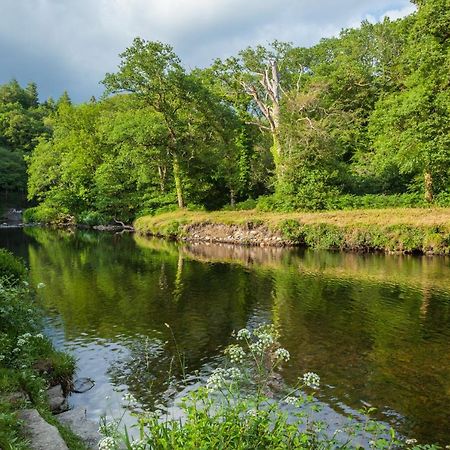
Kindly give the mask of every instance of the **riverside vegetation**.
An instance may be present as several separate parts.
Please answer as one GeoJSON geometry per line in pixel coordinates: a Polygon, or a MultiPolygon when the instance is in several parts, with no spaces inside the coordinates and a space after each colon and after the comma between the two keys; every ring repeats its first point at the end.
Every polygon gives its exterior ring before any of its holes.
{"type": "Polygon", "coordinates": [[[59,384],[68,386],[75,368],[75,362],[70,355],[55,350],[51,342],[40,331],[42,326],[40,309],[35,300],[35,296],[27,281],[27,270],[21,261],[5,250],[0,249],[0,448],[7,450],[29,449],[29,444],[21,429],[21,423],[17,417],[17,410],[31,406],[36,408],[44,419],[57,427],[71,449],[81,450],[85,448],[79,439],[68,429],[62,426],[53,417],[50,411],[47,398],[47,387],[59,384]]]}
{"type": "Polygon", "coordinates": [[[144,235],[152,235],[191,241],[200,241],[250,245],[301,245],[319,249],[398,252],[407,253],[450,254],[450,208],[418,209],[394,209],[341,211],[321,213],[266,213],[259,211],[214,212],[210,213],[181,211],[138,218],[134,225],[137,232],[144,235]]]}
{"type": "Polygon", "coordinates": [[[414,0],[418,11],[400,20],[375,23],[363,22],[359,28],[343,30],[338,37],[323,39],[310,49],[275,40],[271,45],[246,48],[233,57],[220,60],[203,69],[186,70],[170,45],[136,38],[122,54],[118,71],[104,75],[104,96],[79,105],[73,105],[67,92],[57,101],[50,99],[40,103],[34,83],[22,88],[15,80],[0,87],[0,186],[3,191],[27,190],[29,199],[37,205],[26,212],[25,221],[80,223],[91,225],[107,223],[115,219],[128,223],[139,217],[177,208],[216,210],[224,207],[280,211],[449,206],[450,146],[449,32],[450,10],[448,0],[414,0]]]}
{"type": "MultiPolygon", "coordinates": [[[[417,450],[422,449],[436,450],[441,447],[434,445],[418,445],[416,440],[397,437],[395,431],[379,423],[367,419],[365,423],[355,423],[350,420],[343,429],[329,430],[327,425],[314,417],[314,412],[320,409],[313,396],[314,390],[320,388],[320,378],[316,373],[308,372],[298,378],[297,384],[289,389],[283,388],[278,372],[281,365],[290,359],[290,353],[279,345],[277,329],[269,325],[261,325],[253,329],[242,329],[235,334],[236,343],[229,345],[225,350],[227,365],[215,369],[206,382],[206,386],[198,388],[179,402],[184,415],[183,419],[174,418],[160,410],[135,414],[137,419],[138,438],[132,438],[127,429],[121,431],[120,420],[111,422],[103,421],[100,430],[105,437],[98,443],[101,450],[115,450],[124,446],[128,449],[209,449],[213,448],[234,449],[356,449],[361,448],[361,442],[368,441],[369,448],[378,449],[405,448],[417,450]]],[[[131,394],[126,394],[123,399],[131,411],[136,400],[131,394]]],[[[372,409],[364,409],[362,413],[370,413],[372,409]]],[[[182,365],[182,357],[178,354],[179,361],[182,365]]]]}

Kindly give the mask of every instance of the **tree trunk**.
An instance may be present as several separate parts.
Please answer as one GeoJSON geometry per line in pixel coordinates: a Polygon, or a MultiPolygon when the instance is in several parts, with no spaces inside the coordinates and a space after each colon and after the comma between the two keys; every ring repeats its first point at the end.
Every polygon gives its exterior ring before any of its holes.
{"type": "Polygon", "coordinates": [[[265,90],[263,96],[256,87],[250,83],[242,83],[246,92],[252,96],[258,108],[268,122],[268,126],[259,124],[260,128],[270,132],[273,140],[273,145],[271,149],[271,153],[273,157],[276,170],[276,175],[279,182],[281,174],[282,147],[279,138],[279,134],[281,115],[280,103],[281,99],[281,94],[280,75],[278,65],[276,60],[271,60],[267,65],[264,72],[260,74],[262,79],[258,80],[265,90]]]}
{"type": "Polygon", "coordinates": [[[175,155],[173,157],[173,172],[177,197],[178,203],[179,208],[184,208],[185,204],[184,203],[183,190],[182,186],[181,173],[178,157],[179,156],[175,155]]]}
{"type": "Polygon", "coordinates": [[[275,129],[272,133],[273,144],[271,148],[271,151],[274,162],[276,175],[278,180],[280,180],[281,170],[281,145],[279,140],[277,131],[275,129]]]}
{"type": "Polygon", "coordinates": [[[233,209],[234,209],[236,201],[235,200],[235,191],[232,189],[230,189],[230,204],[233,209]]]}
{"type": "Polygon", "coordinates": [[[425,200],[429,203],[432,203],[434,197],[433,192],[433,180],[431,172],[425,169],[424,176],[425,200]]]}
{"type": "Polygon", "coordinates": [[[166,171],[166,167],[164,166],[158,166],[158,171],[160,182],[160,189],[162,194],[165,194],[165,189],[166,171]]]}

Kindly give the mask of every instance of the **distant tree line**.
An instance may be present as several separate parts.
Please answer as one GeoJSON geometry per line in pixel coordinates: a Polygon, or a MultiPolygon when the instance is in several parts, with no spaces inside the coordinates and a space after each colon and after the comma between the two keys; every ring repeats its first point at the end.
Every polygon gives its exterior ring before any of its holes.
{"type": "Polygon", "coordinates": [[[74,106],[66,93],[57,101],[38,102],[36,84],[22,88],[15,80],[0,87],[0,189],[26,189],[24,156],[28,166],[28,197],[40,204],[41,211],[70,215],[86,223],[117,218],[125,220],[176,206],[215,209],[244,202],[243,206],[274,210],[316,209],[379,205],[393,198],[412,206],[436,202],[447,202],[450,197],[450,0],[416,0],[416,13],[402,19],[372,24],[364,21],[359,28],[343,30],[338,37],[324,39],[311,48],[296,47],[288,43],[276,41],[269,45],[244,49],[234,57],[215,61],[209,68],[187,71],[169,45],[137,39],[122,53],[118,70],[104,77],[105,93],[101,99],[74,106]]]}

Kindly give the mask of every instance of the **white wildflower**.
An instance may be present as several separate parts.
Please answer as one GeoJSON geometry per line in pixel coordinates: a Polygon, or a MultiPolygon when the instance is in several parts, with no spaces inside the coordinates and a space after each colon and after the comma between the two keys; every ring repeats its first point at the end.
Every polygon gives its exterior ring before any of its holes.
{"type": "Polygon", "coordinates": [[[290,405],[297,406],[298,404],[298,398],[293,396],[287,396],[284,401],[288,404],[290,405]]]}
{"type": "Polygon", "coordinates": [[[114,450],[116,447],[116,441],[111,437],[106,437],[102,439],[101,440],[98,444],[99,450],[114,450]]]}
{"type": "Polygon", "coordinates": [[[289,361],[290,357],[290,353],[285,349],[284,348],[280,348],[275,351],[275,355],[277,359],[282,360],[286,362],[289,361]]]}
{"type": "Polygon", "coordinates": [[[244,361],[246,354],[244,350],[238,345],[230,345],[225,351],[228,355],[231,361],[235,363],[241,363],[244,361]]]}
{"type": "Polygon", "coordinates": [[[137,401],[135,397],[131,393],[127,393],[122,397],[122,401],[129,403],[137,403],[137,401]]]}
{"type": "Polygon", "coordinates": [[[303,382],[305,385],[314,389],[318,389],[320,385],[320,376],[313,372],[308,372],[304,374],[302,378],[303,382]]]}
{"type": "Polygon", "coordinates": [[[411,438],[413,439],[406,439],[405,443],[407,444],[405,445],[413,445],[417,443],[418,442],[417,439],[411,438]]]}
{"type": "Polygon", "coordinates": [[[235,380],[241,378],[242,374],[242,373],[239,369],[235,367],[232,367],[227,370],[227,375],[231,380],[235,380]]]}
{"type": "Polygon", "coordinates": [[[109,436],[114,434],[116,432],[117,428],[117,424],[114,422],[110,422],[102,421],[100,424],[98,431],[101,435],[105,436],[109,436]]]}
{"type": "Polygon", "coordinates": [[[240,330],[239,330],[237,334],[237,339],[240,340],[246,339],[250,339],[251,335],[251,331],[245,328],[240,330]]]}
{"type": "Polygon", "coordinates": [[[225,383],[225,378],[227,374],[226,370],[222,368],[216,368],[212,373],[208,379],[206,384],[207,388],[209,391],[213,391],[219,389],[223,387],[225,383]]]}
{"type": "Polygon", "coordinates": [[[146,447],[146,442],[143,440],[137,440],[131,442],[131,449],[136,450],[144,450],[146,447]]]}
{"type": "Polygon", "coordinates": [[[24,345],[24,343],[25,345],[27,341],[25,339],[19,338],[17,341],[17,345],[20,347],[24,345]]]}

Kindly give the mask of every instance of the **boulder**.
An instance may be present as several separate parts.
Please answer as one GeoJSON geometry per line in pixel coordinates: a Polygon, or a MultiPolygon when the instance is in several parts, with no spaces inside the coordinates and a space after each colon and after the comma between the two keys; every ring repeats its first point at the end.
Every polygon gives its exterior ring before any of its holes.
{"type": "Polygon", "coordinates": [[[86,445],[89,448],[95,449],[102,436],[98,431],[98,423],[87,418],[85,408],[79,407],[57,415],[57,418],[61,423],[69,427],[73,433],[80,437],[80,438],[86,445]]]}
{"type": "Polygon", "coordinates": [[[61,385],[57,385],[47,390],[47,392],[50,410],[55,414],[57,414],[68,410],[68,403],[66,398],[64,395],[61,385]]]}
{"type": "Polygon", "coordinates": [[[69,450],[56,427],[47,423],[40,415],[38,411],[34,409],[26,409],[18,412],[19,419],[23,420],[23,428],[24,435],[30,440],[29,448],[33,450],[69,450]]]}

